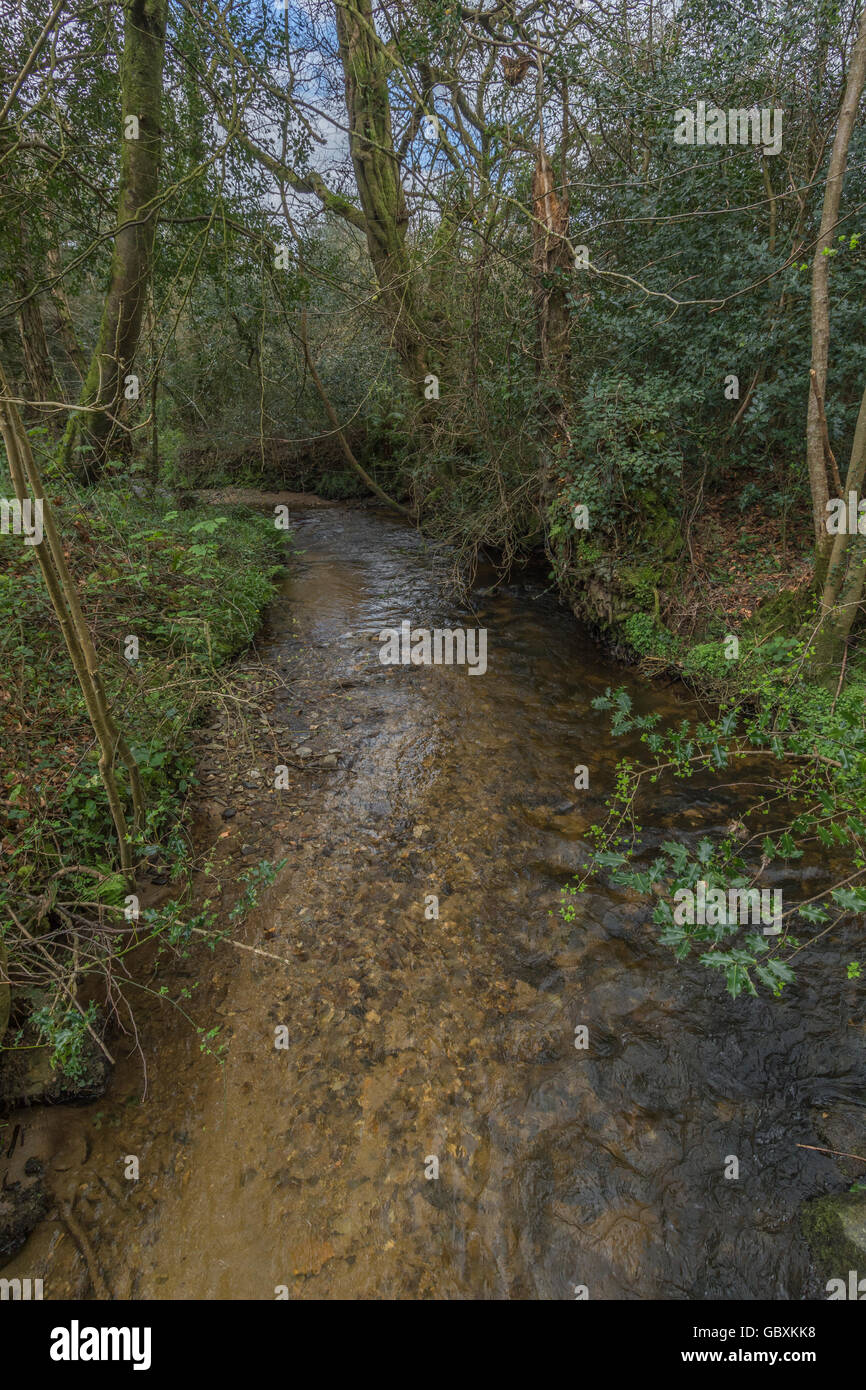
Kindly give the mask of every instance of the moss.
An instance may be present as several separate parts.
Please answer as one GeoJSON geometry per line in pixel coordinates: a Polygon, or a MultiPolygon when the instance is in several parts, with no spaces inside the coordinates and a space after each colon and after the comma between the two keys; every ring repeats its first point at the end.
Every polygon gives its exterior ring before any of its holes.
{"type": "Polygon", "coordinates": [[[672,561],[680,555],[683,545],[683,532],[680,518],[668,510],[652,490],[644,492],[641,502],[640,548],[667,561],[672,561]]]}
{"type": "Polygon", "coordinates": [[[743,628],[759,641],[776,632],[795,633],[815,610],[816,602],[814,593],[806,585],[795,591],[784,590],[763,601],[743,628]]]}
{"type": "Polygon", "coordinates": [[[866,1270],[866,1192],[855,1192],[821,1197],[804,1203],[800,1216],[802,1230],[821,1272],[828,1278],[847,1279],[849,1270],[866,1270]]]}
{"type": "Polygon", "coordinates": [[[560,582],[578,616],[608,632],[612,631],[626,639],[638,654],[671,655],[671,644],[676,641],[659,620],[660,595],[675,579],[674,567],[662,562],[658,554],[640,557],[635,563],[623,565],[617,555],[606,551],[598,540],[582,539],[569,557],[567,570],[560,574],[560,582]],[[629,624],[636,624],[630,636],[629,624]]]}
{"type": "Polygon", "coordinates": [[[662,569],[645,563],[644,565],[627,567],[619,571],[619,578],[624,589],[631,594],[641,609],[656,612],[658,605],[658,592],[663,582],[662,569]]]}

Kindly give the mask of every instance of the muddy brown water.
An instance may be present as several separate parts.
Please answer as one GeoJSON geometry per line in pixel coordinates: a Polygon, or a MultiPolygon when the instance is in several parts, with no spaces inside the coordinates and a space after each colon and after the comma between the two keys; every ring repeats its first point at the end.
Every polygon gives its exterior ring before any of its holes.
{"type": "MultiPolygon", "coordinates": [[[[255,819],[284,870],[236,935],[268,956],[228,947],[197,951],[180,971],[203,982],[190,1013],[231,1040],[223,1066],[201,1053],[197,1036],[172,1009],[145,1009],[140,1026],[149,1069],[143,1102],[140,1059],[125,1046],[108,1096],[94,1105],[23,1111],[22,1152],[44,1161],[51,1193],[71,1205],[114,1298],[302,1298],[571,1298],[584,1285],[590,1298],[793,1299],[823,1296],[796,1221],[802,1199],[848,1186],[830,1158],[795,1146],[822,1143],[813,1126],[814,1107],[862,1103],[864,1035],[842,964],[856,954],[840,932],[824,939],[784,1001],[730,1000],[708,972],[657,945],[646,905],[602,884],[580,898],[571,924],[558,911],[561,887],[586,858],[588,826],[601,815],[617,759],[638,746],[610,738],[608,717],[590,704],[609,685],[625,685],[641,709],[680,719],[690,706],[612,663],[553,598],[532,584],[476,592],[469,607],[447,597],[448,556],[387,515],[339,507],[295,515],[298,563],[273,611],[262,660],[286,679],[273,716],[282,747],[310,746],[314,754],[279,793],[263,751],[261,804],[226,825],[240,841],[255,819]],[[377,633],[406,619],[418,627],[486,626],[489,670],[474,678],[463,668],[382,666],[377,633]],[[589,766],[590,790],[573,789],[575,765],[589,766]],[[124,1178],[128,1155],[139,1157],[139,1181],[124,1178]],[[729,1155],[739,1158],[739,1180],[724,1178],[729,1155]],[[589,1047],[574,1047],[576,1026],[589,1028],[589,1047]],[[339,750],[336,770],[321,766],[330,750],[339,750]],[[424,915],[436,894],[438,920],[424,915]]],[[[45,1278],[45,1297],[95,1296],[79,1243],[52,1212],[3,1274],[45,1278]]],[[[709,784],[663,788],[643,819],[649,844],[721,830],[733,810],[709,784]]],[[[820,887],[821,864],[801,871],[820,887]]]]}

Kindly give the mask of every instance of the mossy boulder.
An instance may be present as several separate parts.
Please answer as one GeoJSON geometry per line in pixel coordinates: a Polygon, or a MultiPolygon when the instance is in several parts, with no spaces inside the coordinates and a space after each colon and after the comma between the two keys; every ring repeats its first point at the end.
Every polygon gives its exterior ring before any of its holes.
{"type": "Polygon", "coordinates": [[[675,568],[669,565],[645,562],[624,565],[619,555],[603,553],[596,543],[587,542],[576,548],[569,573],[565,578],[565,589],[572,602],[573,609],[578,617],[602,628],[621,628],[631,617],[646,615],[649,621],[659,623],[660,596],[674,580],[675,568]]]}
{"type": "Polygon", "coordinates": [[[642,611],[656,613],[658,608],[658,592],[664,582],[662,570],[654,566],[648,565],[625,566],[619,569],[619,580],[624,591],[633,598],[634,606],[642,611]]]}
{"type": "Polygon", "coordinates": [[[854,1270],[866,1278],[866,1190],[820,1197],[806,1202],[801,1210],[801,1227],[822,1274],[829,1278],[847,1279],[849,1271],[854,1270]]]}

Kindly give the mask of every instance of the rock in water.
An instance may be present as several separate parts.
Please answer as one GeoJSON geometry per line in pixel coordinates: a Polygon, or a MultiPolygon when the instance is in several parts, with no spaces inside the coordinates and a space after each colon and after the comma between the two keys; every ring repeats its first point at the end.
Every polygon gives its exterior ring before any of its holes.
{"type": "Polygon", "coordinates": [[[828,1278],[847,1280],[849,1271],[859,1271],[862,1276],[866,1276],[866,1191],[825,1196],[806,1202],[801,1210],[801,1227],[821,1272],[828,1278]]]}

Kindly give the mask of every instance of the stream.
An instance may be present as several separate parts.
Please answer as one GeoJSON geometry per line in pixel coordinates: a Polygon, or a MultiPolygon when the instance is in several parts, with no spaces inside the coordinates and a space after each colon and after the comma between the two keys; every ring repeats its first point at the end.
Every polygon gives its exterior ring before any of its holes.
{"type": "MultiPolygon", "coordinates": [[[[639,709],[679,720],[698,709],[682,692],[654,687],[609,659],[542,584],[480,581],[469,606],[449,596],[449,555],[383,512],[334,506],[292,515],[298,557],[258,648],[261,661],[281,679],[270,718],[290,768],[288,789],[275,791],[266,740],[229,819],[220,810],[233,788],[200,814],[227,854],[225,875],[241,873],[245,838],[286,864],[234,935],[259,951],[197,946],[178,974],[202,981],[189,1009],[207,1029],[219,1022],[230,1045],[220,1066],[177,1012],[146,999],[139,1025],[148,1064],[143,1102],[141,1056],[122,1038],[109,1094],[89,1107],[41,1107],[24,1113],[23,1153],[43,1161],[52,1193],[73,1205],[114,1298],[471,1299],[597,1299],[804,1299],[824,1296],[796,1220],[803,1199],[848,1186],[829,1156],[796,1146],[817,1143],[816,1108],[861,1103],[864,1041],[840,964],[856,954],[841,931],[822,939],[784,999],[730,999],[709,971],[658,946],[646,903],[600,882],[578,899],[572,923],[559,914],[560,890],[587,858],[587,828],[602,816],[617,761],[640,744],[610,737],[609,717],[591,704],[609,686],[626,686],[639,709]],[[473,677],[464,666],[383,666],[377,634],[406,620],[418,628],[486,627],[487,673],[473,677]],[[574,768],[589,767],[589,789],[574,790],[574,768]],[[125,1178],[127,1156],[139,1157],[139,1179],[125,1178]],[[739,1178],[724,1177],[729,1155],[739,1159],[739,1178]],[[588,1047],[574,1046],[579,1026],[588,1028],[588,1047]]],[[[642,817],[648,845],[720,832],[733,816],[730,795],[698,780],[661,787],[642,817]]],[[[47,1297],[92,1296],[79,1250],[60,1220],[48,1216],[3,1274],[44,1275],[47,1297]]],[[[219,780],[218,734],[201,757],[219,780]]],[[[818,861],[798,871],[820,887],[828,868],[818,861]]]]}

